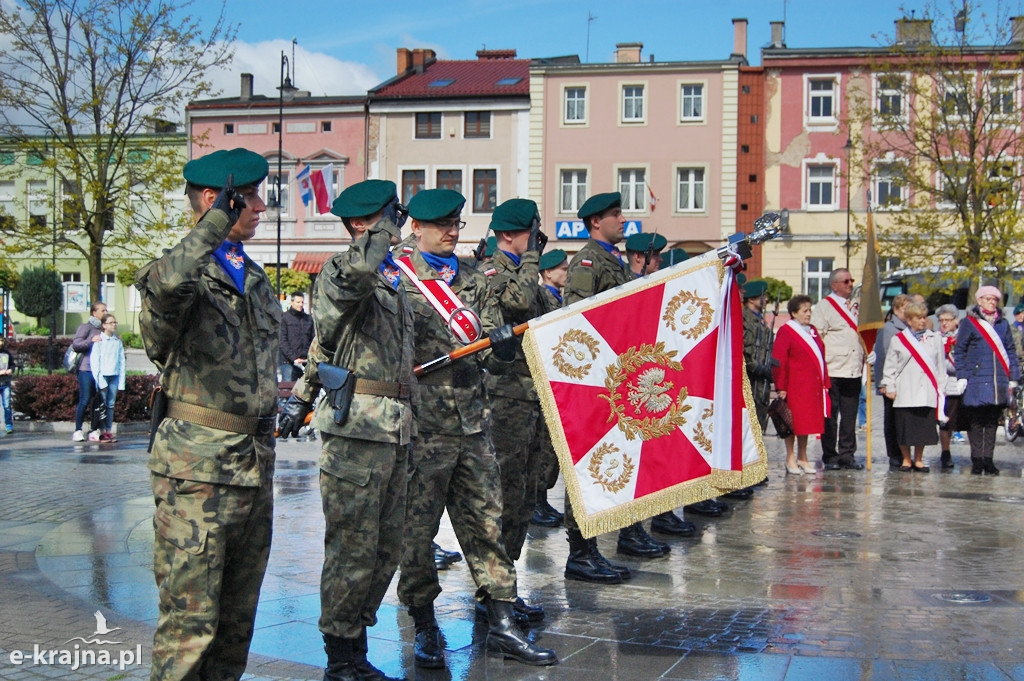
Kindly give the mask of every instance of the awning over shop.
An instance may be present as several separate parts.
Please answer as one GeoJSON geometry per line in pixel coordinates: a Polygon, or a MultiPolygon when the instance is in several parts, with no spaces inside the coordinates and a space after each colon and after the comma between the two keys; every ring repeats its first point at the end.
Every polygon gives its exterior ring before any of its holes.
{"type": "Polygon", "coordinates": [[[291,265],[291,269],[300,272],[305,272],[311,274],[318,274],[326,261],[336,253],[334,252],[306,252],[297,254],[291,265]]]}

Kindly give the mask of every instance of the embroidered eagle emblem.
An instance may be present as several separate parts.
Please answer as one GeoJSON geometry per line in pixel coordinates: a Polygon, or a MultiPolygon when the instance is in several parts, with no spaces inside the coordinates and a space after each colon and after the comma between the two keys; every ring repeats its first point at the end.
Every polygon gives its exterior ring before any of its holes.
{"type": "Polygon", "coordinates": [[[655,413],[663,411],[672,404],[672,396],[664,394],[673,387],[673,382],[662,383],[665,379],[665,370],[655,367],[644,371],[639,377],[636,383],[629,386],[628,398],[633,407],[638,409],[642,406],[649,412],[655,413]]]}

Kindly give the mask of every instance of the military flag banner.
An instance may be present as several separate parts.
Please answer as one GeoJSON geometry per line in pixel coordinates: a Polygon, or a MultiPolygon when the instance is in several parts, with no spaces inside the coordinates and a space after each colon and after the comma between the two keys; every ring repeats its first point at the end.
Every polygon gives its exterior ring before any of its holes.
{"type": "Polygon", "coordinates": [[[766,456],[742,357],[742,310],[734,274],[713,254],[690,260],[530,321],[523,343],[580,531],[587,537],[620,528],[656,514],[754,484],[766,476],[766,456]]]}

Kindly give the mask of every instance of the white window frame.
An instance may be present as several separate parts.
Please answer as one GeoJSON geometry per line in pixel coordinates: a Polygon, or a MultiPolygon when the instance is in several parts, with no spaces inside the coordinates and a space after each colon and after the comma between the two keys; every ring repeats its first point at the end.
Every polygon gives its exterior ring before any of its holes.
{"type": "Polygon", "coordinates": [[[632,215],[645,214],[649,212],[648,189],[649,166],[643,164],[622,164],[615,167],[614,184],[622,196],[622,213],[632,215]],[[627,204],[628,194],[622,191],[622,173],[631,173],[630,184],[633,190],[639,197],[640,207],[636,208],[627,204]],[[636,183],[636,172],[643,173],[643,178],[640,184],[636,183]]]}
{"type": "Polygon", "coordinates": [[[838,160],[819,155],[812,159],[805,159],[802,163],[801,173],[802,177],[802,204],[807,212],[819,212],[834,211],[839,209],[838,199],[839,191],[839,173],[838,160]],[[831,167],[831,185],[832,191],[831,202],[826,204],[810,204],[811,169],[820,167],[831,167]]]}
{"type": "Polygon", "coordinates": [[[1019,123],[1019,116],[1021,109],[1021,82],[1019,74],[1011,71],[996,71],[985,74],[985,95],[991,123],[1003,125],[1011,123],[1019,123]],[[995,111],[993,107],[993,97],[998,94],[1009,94],[1013,109],[1009,112],[1001,111],[995,111]],[[1012,86],[1009,91],[1002,88],[997,89],[993,87],[995,80],[1010,81],[1012,86]]]}
{"type": "MultiPolygon", "coordinates": [[[[679,163],[673,165],[673,213],[677,215],[699,215],[708,213],[710,174],[708,164],[692,163],[679,163]],[[702,207],[684,207],[680,205],[681,197],[680,187],[681,171],[699,170],[703,172],[702,185],[700,194],[703,202],[702,207]]],[[[696,196],[696,191],[691,195],[696,196]]]]}
{"type": "Polygon", "coordinates": [[[50,189],[50,183],[44,179],[42,180],[30,180],[26,181],[25,198],[26,217],[30,219],[33,216],[41,216],[46,218],[48,226],[51,218],[50,213],[50,208],[48,202],[48,192],[50,189]]]}
{"type": "Polygon", "coordinates": [[[806,257],[801,264],[804,295],[810,296],[815,303],[830,293],[829,280],[831,272],[835,267],[835,257],[806,257]],[[811,261],[815,261],[819,268],[812,271],[810,267],[811,261]],[[819,296],[815,297],[811,289],[812,280],[819,296]]]}
{"type": "Polygon", "coordinates": [[[555,175],[556,179],[557,213],[561,215],[570,215],[575,216],[579,208],[589,195],[589,189],[592,169],[587,165],[567,165],[556,167],[555,175]],[[563,201],[563,179],[564,173],[584,173],[582,188],[582,198],[580,198],[579,188],[581,185],[577,182],[572,183],[576,200],[572,202],[577,205],[566,207],[563,201]]]}
{"type": "Polygon", "coordinates": [[[706,122],[708,97],[708,81],[687,81],[677,80],[678,106],[678,123],[685,124],[702,123],[706,122]],[[700,100],[701,112],[699,116],[687,116],[684,112],[684,87],[701,87],[700,100]]]}
{"type": "MultiPolygon", "coordinates": [[[[941,168],[935,170],[935,177],[936,197],[935,206],[937,210],[951,210],[955,207],[955,203],[944,199],[946,192],[946,177],[941,168]]],[[[950,157],[948,158],[943,158],[941,164],[952,163],[964,163],[965,161],[959,158],[950,157]]]]}
{"type": "Polygon", "coordinates": [[[909,120],[908,115],[909,108],[908,91],[909,74],[901,72],[887,72],[872,74],[872,85],[874,96],[874,113],[877,129],[877,123],[884,123],[888,121],[905,123],[909,120]],[[892,96],[892,93],[898,93],[900,98],[900,111],[898,115],[881,113],[881,106],[882,96],[892,96]],[[885,86],[883,82],[887,78],[900,78],[901,86],[898,91],[885,86]]]}
{"type": "Polygon", "coordinates": [[[901,211],[907,209],[909,198],[909,187],[905,184],[898,184],[900,191],[899,203],[883,203],[881,199],[882,194],[881,187],[883,183],[896,184],[890,179],[896,176],[890,171],[895,170],[905,176],[909,171],[907,163],[902,159],[887,156],[885,159],[879,160],[874,164],[871,180],[871,201],[872,209],[878,211],[901,211]]]}
{"type": "Polygon", "coordinates": [[[493,214],[493,209],[489,211],[482,211],[478,212],[474,210],[475,179],[473,174],[478,170],[495,170],[495,200],[494,209],[502,203],[501,182],[501,167],[497,164],[481,164],[477,165],[470,165],[464,181],[464,188],[469,191],[462,194],[467,197],[467,206],[469,215],[489,216],[493,214]]]}
{"type": "MultiPolygon", "coordinates": [[[[647,120],[648,104],[648,84],[644,81],[619,82],[619,122],[623,125],[641,125],[646,124],[647,120]],[[640,88],[641,92],[639,97],[639,101],[641,109],[641,115],[636,117],[626,118],[626,111],[627,96],[626,92],[627,88],[640,88]]],[[[631,101],[638,99],[634,96],[630,96],[631,101]]]]}
{"type": "MultiPolygon", "coordinates": [[[[951,93],[955,94],[958,90],[952,89],[958,84],[950,81],[940,81],[938,91],[938,105],[944,108],[948,97],[951,93]]],[[[974,76],[969,73],[968,81],[965,85],[966,89],[966,103],[969,107],[975,96],[974,88],[975,84],[974,76]]],[[[970,111],[966,111],[966,115],[958,111],[951,113],[945,114],[947,121],[967,120],[970,115],[970,111]]]]}
{"type": "Polygon", "coordinates": [[[1013,157],[1006,157],[996,162],[986,162],[984,167],[988,176],[992,178],[994,170],[1000,167],[1008,167],[1010,172],[1009,177],[1004,178],[1008,186],[1005,193],[1009,196],[1014,198],[1009,205],[999,207],[1015,208],[1019,208],[1021,204],[1020,197],[1021,184],[1020,177],[1020,160],[1013,157]]]}
{"type": "Polygon", "coordinates": [[[806,127],[824,127],[833,128],[839,125],[839,110],[841,89],[841,73],[823,74],[804,74],[803,79],[804,95],[803,99],[804,121],[806,127]],[[812,102],[819,97],[824,97],[825,90],[812,90],[813,83],[828,81],[833,85],[829,94],[831,101],[831,114],[824,116],[812,116],[812,102]]]}
{"type": "Polygon", "coordinates": [[[563,126],[585,126],[589,125],[589,114],[590,110],[589,99],[589,84],[578,83],[562,85],[560,102],[561,110],[561,114],[560,118],[563,126]],[[583,91],[583,117],[579,119],[568,119],[568,91],[580,89],[583,91]]]}
{"type": "Polygon", "coordinates": [[[6,215],[12,219],[17,219],[17,202],[16,183],[12,180],[0,181],[0,206],[6,215]]]}
{"type": "Polygon", "coordinates": [[[101,299],[106,306],[108,312],[116,312],[115,299],[116,301],[116,274],[107,272],[100,275],[101,280],[100,284],[101,292],[101,299]]]}

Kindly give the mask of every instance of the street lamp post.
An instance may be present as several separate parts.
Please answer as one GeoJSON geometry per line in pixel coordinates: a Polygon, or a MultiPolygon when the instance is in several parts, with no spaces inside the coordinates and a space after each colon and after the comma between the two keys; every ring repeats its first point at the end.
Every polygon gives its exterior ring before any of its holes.
{"type": "Polygon", "coordinates": [[[846,153],[848,177],[846,183],[846,229],[845,252],[845,267],[848,271],[850,264],[851,238],[851,194],[852,176],[853,176],[851,159],[853,147],[852,141],[849,136],[843,148],[846,153]]]}
{"type": "Polygon", "coordinates": [[[290,101],[296,90],[290,77],[288,58],[282,50],[280,66],[279,103],[277,174],[275,181],[275,192],[274,201],[277,205],[276,230],[276,293],[279,301],[281,297],[281,244],[282,230],[281,215],[283,208],[281,204],[281,195],[283,168],[283,106],[286,98],[290,101]]]}

